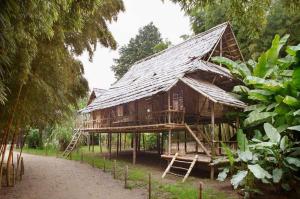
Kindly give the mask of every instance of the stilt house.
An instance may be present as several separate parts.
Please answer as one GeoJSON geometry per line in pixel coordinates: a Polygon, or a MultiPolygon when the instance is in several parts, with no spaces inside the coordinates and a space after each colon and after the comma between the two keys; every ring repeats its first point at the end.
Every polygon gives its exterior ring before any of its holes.
{"type": "MultiPolygon", "coordinates": [[[[92,99],[85,109],[81,110],[81,114],[90,114],[90,120],[81,121],[77,124],[77,128],[84,132],[93,133],[133,133],[135,141],[140,133],[148,132],[157,133],[159,140],[167,140],[167,144],[158,146],[162,157],[172,161],[164,174],[168,173],[175,161],[190,161],[191,165],[187,172],[197,163],[204,163],[211,167],[211,176],[213,176],[214,166],[213,160],[224,153],[220,146],[221,141],[233,147],[235,143],[233,137],[238,125],[238,119],[227,117],[226,114],[230,112],[242,111],[246,104],[234,97],[230,92],[234,86],[241,82],[234,78],[225,67],[211,61],[212,56],[221,56],[236,60],[244,60],[231,27],[229,23],[223,23],[197,35],[177,45],[139,61],[134,64],[125,75],[108,89],[92,99]],[[179,131],[189,135],[194,141],[197,148],[193,153],[181,152],[178,147],[173,148],[174,136],[179,131]],[[232,131],[229,136],[222,135],[222,130],[225,125],[232,131]]],[[[134,140],[133,153],[133,162],[136,162],[136,144],[134,140]]]]}

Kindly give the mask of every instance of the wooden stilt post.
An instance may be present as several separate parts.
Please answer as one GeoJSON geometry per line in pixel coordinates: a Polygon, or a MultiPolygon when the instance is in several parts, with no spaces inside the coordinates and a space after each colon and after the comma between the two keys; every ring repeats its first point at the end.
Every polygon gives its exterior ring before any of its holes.
{"type": "Polygon", "coordinates": [[[149,177],[148,188],[148,198],[151,199],[152,186],[150,185],[152,185],[151,178],[151,173],[149,173],[149,177]]]}
{"type": "Polygon", "coordinates": [[[161,154],[160,151],[161,153],[160,148],[160,133],[157,133],[156,138],[157,136],[157,151],[159,155],[161,154]]]}
{"type": "Polygon", "coordinates": [[[117,139],[116,146],[117,150],[116,148],[117,151],[116,152],[117,157],[119,154],[119,133],[117,133],[117,139]]]}
{"type": "Polygon", "coordinates": [[[132,137],[133,139],[132,138],[133,142],[133,165],[135,165],[136,161],[136,147],[137,149],[136,143],[137,145],[136,140],[136,132],[134,132],[132,137]]]}
{"type": "Polygon", "coordinates": [[[119,140],[119,146],[120,144],[119,149],[120,153],[122,150],[122,133],[120,133],[119,140]]]}
{"type": "Polygon", "coordinates": [[[112,145],[112,135],[113,134],[109,133],[109,159],[111,159],[112,145]]]}
{"type": "Polygon", "coordinates": [[[101,154],[102,152],[102,137],[100,132],[99,134],[99,148],[101,154]]]}
{"type": "Polygon", "coordinates": [[[128,180],[128,166],[127,164],[125,168],[124,181],[125,181],[124,186],[125,189],[128,188],[127,182],[128,180]]]}
{"type": "Polygon", "coordinates": [[[168,123],[171,123],[171,111],[170,113],[171,107],[171,100],[170,91],[167,92],[168,96],[168,123]]]}
{"type": "Polygon", "coordinates": [[[90,146],[91,136],[89,132],[87,139],[88,145],[88,149],[90,152],[90,146]]]}
{"type": "Polygon", "coordinates": [[[161,154],[165,153],[164,152],[164,132],[162,132],[161,138],[160,142],[161,140],[161,145],[160,150],[161,148],[161,154]]]}
{"type": "MultiPolygon", "coordinates": [[[[199,149],[198,143],[196,141],[195,150],[197,153],[198,151],[198,147],[199,149]]],[[[198,133],[199,132],[196,132],[196,135],[199,139],[198,133]]]]}
{"type": "Polygon", "coordinates": [[[109,150],[109,133],[106,133],[106,146],[108,152],[109,150]]]}
{"type": "Polygon", "coordinates": [[[126,149],[127,141],[127,133],[125,133],[124,138],[124,151],[126,149]]]}
{"type": "MultiPolygon", "coordinates": [[[[214,133],[215,129],[214,128],[215,124],[214,109],[214,104],[212,101],[211,106],[211,143],[212,141],[211,146],[211,163],[212,163],[215,157],[215,151],[216,153],[215,148],[214,133]]],[[[211,165],[211,179],[214,179],[214,167],[215,166],[211,165]]]]}
{"type": "Polygon", "coordinates": [[[180,135],[178,131],[176,132],[177,134],[177,151],[181,150],[180,149],[180,135]]]}
{"type": "Polygon", "coordinates": [[[203,199],[202,194],[203,188],[203,184],[201,181],[199,184],[199,195],[198,199],[203,199]]]}
{"type": "Polygon", "coordinates": [[[146,151],[145,142],[145,134],[143,132],[142,136],[143,146],[143,150],[146,151]]]}
{"type": "Polygon", "coordinates": [[[116,179],[116,160],[114,160],[113,169],[113,178],[116,179]]]}
{"type": "Polygon", "coordinates": [[[169,156],[171,153],[172,141],[171,136],[172,138],[172,133],[171,128],[168,133],[168,152],[169,156]]]}
{"type": "Polygon", "coordinates": [[[94,133],[92,133],[92,143],[91,141],[92,147],[92,151],[94,154],[94,133]]]}
{"type": "Polygon", "coordinates": [[[185,130],[184,135],[184,145],[185,153],[187,153],[187,142],[186,144],[187,138],[187,133],[185,130]]]}
{"type": "Polygon", "coordinates": [[[222,140],[222,125],[220,122],[219,126],[218,139],[218,145],[219,151],[218,149],[219,156],[222,152],[221,142],[222,140]]]}
{"type": "Polygon", "coordinates": [[[140,143],[141,139],[140,140],[141,136],[141,133],[138,133],[137,136],[137,151],[140,152],[140,145],[141,147],[140,143]]]}

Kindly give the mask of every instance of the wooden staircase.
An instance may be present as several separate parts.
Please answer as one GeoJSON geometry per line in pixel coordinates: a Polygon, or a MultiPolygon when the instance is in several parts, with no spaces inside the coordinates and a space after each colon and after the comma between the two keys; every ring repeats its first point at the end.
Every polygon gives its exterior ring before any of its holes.
{"type": "Polygon", "coordinates": [[[62,156],[68,157],[73,150],[75,149],[77,144],[79,140],[82,135],[82,131],[79,129],[74,129],[74,131],[75,131],[69,144],[63,153],[62,156]]]}
{"type": "Polygon", "coordinates": [[[182,160],[179,158],[178,157],[178,153],[176,153],[172,159],[170,163],[163,174],[162,177],[163,178],[168,174],[174,175],[176,176],[183,177],[182,182],[185,182],[186,178],[187,179],[191,172],[198,158],[198,155],[195,155],[194,159],[191,161],[186,160],[182,160]],[[186,174],[184,175],[175,173],[170,171],[173,167],[174,170],[181,170],[186,171],[186,174]],[[184,164],[188,166],[188,168],[187,168],[180,166],[174,166],[175,163],[179,163],[184,164]]]}

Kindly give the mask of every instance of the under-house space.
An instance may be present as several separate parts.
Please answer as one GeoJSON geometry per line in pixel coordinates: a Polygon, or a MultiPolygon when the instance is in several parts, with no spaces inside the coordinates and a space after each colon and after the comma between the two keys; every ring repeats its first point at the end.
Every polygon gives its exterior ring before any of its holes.
{"type": "MultiPolygon", "coordinates": [[[[157,133],[157,144],[156,149],[163,159],[169,160],[169,164],[162,176],[169,174],[180,175],[174,170],[184,170],[183,181],[187,178],[196,163],[206,165],[211,171],[211,178],[214,178],[214,170],[217,163],[213,161],[225,155],[220,143],[224,143],[233,148],[237,147],[235,134],[239,124],[239,117],[227,117],[229,113],[242,111],[246,104],[239,100],[229,93],[239,81],[232,76],[226,68],[211,61],[212,56],[221,56],[236,60],[244,60],[229,23],[224,23],[209,30],[199,34],[178,45],[169,48],[161,52],[135,63],[124,76],[107,90],[95,89],[91,94],[88,105],[79,112],[74,136],[65,153],[66,155],[73,150],[81,134],[107,134],[108,139],[109,153],[111,154],[111,144],[112,134],[117,134],[118,142],[122,146],[121,140],[122,134],[132,134],[132,160],[134,165],[136,161],[136,154],[140,144],[141,134],[146,133],[157,133]]],[[[225,163],[219,159],[218,163],[225,163]]]]}

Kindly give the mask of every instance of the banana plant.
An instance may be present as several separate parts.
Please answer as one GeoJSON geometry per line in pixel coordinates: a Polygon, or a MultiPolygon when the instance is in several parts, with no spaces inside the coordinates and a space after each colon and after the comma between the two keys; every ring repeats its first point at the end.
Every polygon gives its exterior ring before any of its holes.
{"type": "Polygon", "coordinates": [[[269,123],[263,124],[266,137],[259,133],[252,140],[248,140],[242,130],[239,130],[237,134],[237,138],[239,150],[233,151],[224,145],[225,150],[230,163],[228,167],[223,168],[222,172],[219,173],[218,180],[223,181],[225,180],[230,172],[232,173],[231,183],[236,190],[240,185],[244,187],[246,192],[252,191],[256,192],[260,192],[254,185],[255,180],[259,180],[263,183],[276,185],[280,185],[284,190],[290,190],[300,179],[297,173],[300,169],[300,147],[297,147],[298,143],[292,142],[287,135],[281,135],[278,130],[269,123]]]}
{"type": "Polygon", "coordinates": [[[232,175],[231,182],[234,188],[243,187],[246,193],[253,192],[260,192],[255,188],[255,182],[259,180],[264,183],[279,186],[286,190],[290,190],[299,179],[300,158],[299,160],[300,150],[299,136],[300,128],[300,45],[295,46],[286,46],[284,56],[282,50],[288,39],[288,35],[281,38],[277,34],[272,43],[271,48],[261,55],[257,61],[251,60],[244,62],[233,61],[227,58],[221,57],[213,57],[213,61],[219,63],[228,68],[235,77],[242,80],[243,84],[234,87],[232,92],[249,105],[244,111],[241,128],[237,133],[237,137],[239,150],[235,151],[230,149],[224,145],[223,146],[230,164],[219,173],[218,179],[222,181],[226,178],[228,174],[232,175]]]}
{"type": "MultiPolygon", "coordinates": [[[[233,92],[239,95],[242,100],[253,106],[250,106],[244,111],[248,114],[243,123],[245,128],[251,128],[259,126],[266,122],[271,122],[277,127],[282,125],[295,126],[300,124],[300,58],[300,44],[296,46],[288,46],[285,51],[287,55],[281,59],[280,53],[288,38],[288,35],[281,38],[277,34],[272,43],[272,47],[259,57],[257,62],[250,60],[246,63],[236,62],[224,57],[214,57],[212,60],[225,66],[230,70],[232,74],[243,81],[243,85],[234,86],[233,92]]],[[[288,130],[299,131],[299,127],[297,128],[291,128],[288,130]]]]}

